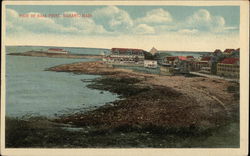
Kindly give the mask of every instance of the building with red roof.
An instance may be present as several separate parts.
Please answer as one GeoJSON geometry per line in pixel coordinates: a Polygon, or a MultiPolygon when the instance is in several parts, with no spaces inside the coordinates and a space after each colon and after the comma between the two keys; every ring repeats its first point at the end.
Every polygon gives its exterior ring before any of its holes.
{"type": "Polygon", "coordinates": [[[188,56],[185,58],[190,59],[194,59],[194,57],[192,56],[188,56]]]}
{"type": "Polygon", "coordinates": [[[179,57],[180,56],[168,56],[164,58],[163,61],[164,64],[168,64],[174,67],[176,67],[177,64],[181,61],[179,57]]]}
{"type": "Polygon", "coordinates": [[[202,57],[200,61],[205,61],[206,62],[210,61],[212,57],[210,56],[204,56],[206,57],[202,57]]]}
{"type": "Polygon", "coordinates": [[[238,64],[239,62],[239,58],[226,58],[224,59],[219,63],[224,64],[238,64]]]}
{"type": "Polygon", "coordinates": [[[231,58],[226,58],[221,61],[217,64],[217,75],[225,77],[238,78],[239,78],[239,58],[235,58],[229,57],[231,58]]]}
{"type": "Polygon", "coordinates": [[[182,61],[188,60],[187,59],[187,57],[183,56],[177,56],[178,59],[182,61]]]}

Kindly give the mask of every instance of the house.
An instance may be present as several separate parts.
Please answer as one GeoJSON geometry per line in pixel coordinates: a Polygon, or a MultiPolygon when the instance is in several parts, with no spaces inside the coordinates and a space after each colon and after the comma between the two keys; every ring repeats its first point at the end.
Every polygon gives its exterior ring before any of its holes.
{"type": "Polygon", "coordinates": [[[186,57],[188,61],[193,61],[195,58],[192,56],[188,56],[186,57]]]}
{"type": "Polygon", "coordinates": [[[163,59],[163,63],[168,64],[169,64],[174,67],[177,67],[181,61],[185,61],[188,59],[186,57],[182,56],[168,56],[163,59]]]}
{"type": "Polygon", "coordinates": [[[226,58],[224,59],[220,62],[217,64],[217,75],[225,77],[238,78],[239,78],[239,58],[226,58]]]}
{"type": "Polygon", "coordinates": [[[193,67],[191,67],[193,71],[199,71],[202,69],[200,68],[206,67],[210,67],[211,59],[213,57],[209,56],[204,56],[198,61],[193,62],[191,66],[193,67]]]}
{"type": "Polygon", "coordinates": [[[176,56],[168,56],[163,59],[163,63],[168,64],[172,66],[176,66],[179,60],[178,60],[176,56]]]}
{"type": "Polygon", "coordinates": [[[64,49],[54,48],[49,48],[47,51],[47,53],[54,54],[68,54],[68,51],[62,50],[64,49]]]}
{"type": "Polygon", "coordinates": [[[160,69],[160,74],[163,75],[169,75],[169,76],[174,74],[174,68],[169,64],[161,64],[160,69]]]}
{"type": "Polygon", "coordinates": [[[228,55],[232,53],[232,52],[236,50],[232,49],[225,49],[223,53],[226,55],[228,55]]]}
{"type": "Polygon", "coordinates": [[[152,55],[156,55],[154,54],[158,53],[158,51],[155,47],[151,47],[153,48],[148,52],[151,53],[152,55]]]}
{"type": "Polygon", "coordinates": [[[157,61],[155,60],[144,60],[144,67],[149,68],[157,68],[157,61]]]}
{"type": "Polygon", "coordinates": [[[105,60],[110,63],[118,63],[122,64],[124,63],[143,64],[144,62],[145,57],[144,54],[144,50],[140,49],[123,48],[112,48],[111,50],[111,54],[105,57],[105,60]]]}
{"type": "Polygon", "coordinates": [[[203,67],[200,69],[200,73],[212,74],[211,73],[211,68],[209,67],[203,67]]]}

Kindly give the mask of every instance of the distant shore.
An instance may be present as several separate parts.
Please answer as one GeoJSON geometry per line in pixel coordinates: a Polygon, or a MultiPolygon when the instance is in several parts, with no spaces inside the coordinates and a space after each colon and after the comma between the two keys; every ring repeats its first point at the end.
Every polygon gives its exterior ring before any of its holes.
{"type": "Polygon", "coordinates": [[[29,52],[17,53],[11,53],[7,55],[27,56],[40,57],[44,57],[61,58],[70,58],[77,59],[92,58],[101,59],[102,57],[101,55],[97,55],[83,54],[63,54],[57,53],[59,54],[53,53],[49,53],[41,51],[27,51],[29,52]]]}

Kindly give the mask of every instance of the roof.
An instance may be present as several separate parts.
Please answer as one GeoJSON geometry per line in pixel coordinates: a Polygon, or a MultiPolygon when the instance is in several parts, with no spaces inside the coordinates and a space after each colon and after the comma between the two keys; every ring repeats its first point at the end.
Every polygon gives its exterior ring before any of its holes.
{"type": "Polygon", "coordinates": [[[210,61],[211,57],[212,56],[205,56],[207,57],[203,57],[202,56],[201,61],[210,61]]]}
{"type": "Polygon", "coordinates": [[[224,53],[230,53],[236,50],[232,49],[226,49],[225,48],[224,53]]]}
{"type": "Polygon", "coordinates": [[[239,60],[239,58],[227,58],[223,59],[220,63],[225,64],[236,64],[239,60]]]}
{"type": "Polygon", "coordinates": [[[151,47],[153,48],[150,50],[150,53],[154,54],[158,52],[158,51],[155,47],[151,47]]]}
{"type": "Polygon", "coordinates": [[[59,51],[63,51],[63,49],[55,48],[50,48],[47,50],[59,51]]]}
{"type": "Polygon", "coordinates": [[[238,52],[240,52],[240,48],[236,49],[234,52],[240,53],[238,52]]]}
{"type": "Polygon", "coordinates": [[[178,60],[186,60],[188,59],[184,56],[176,56],[180,59],[178,60]]]}
{"type": "Polygon", "coordinates": [[[169,56],[165,58],[169,61],[173,61],[178,58],[178,59],[184,61],[182,60],[186,60],[188,59],[184,56],[169,56]]]}
{"type": "Polygon", "coordinates": [[[113,52],[117,50],[120,52],[118,53],[128,53],[128,51],[132,51],[133,55],[134,54],[142,53],[144,51],[142,49],[138,49],[126,48],[113,48],[112,47],[111,52],[113,52]]]}
{"type": "Polygon", "coordinates": [[[178,57],[174,56],[169,56],[165,58],[169,61],[173,61],[178,57]]]}

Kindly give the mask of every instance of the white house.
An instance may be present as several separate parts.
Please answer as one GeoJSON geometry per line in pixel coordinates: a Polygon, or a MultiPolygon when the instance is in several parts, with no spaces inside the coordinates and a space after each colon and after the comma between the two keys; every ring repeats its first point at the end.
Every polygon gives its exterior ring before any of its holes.
{"type": "Polygon", "coordinates": [[[157,68],[157,61],[155,60],[144,60],[144,67],[149,68],[157,68]]]}

